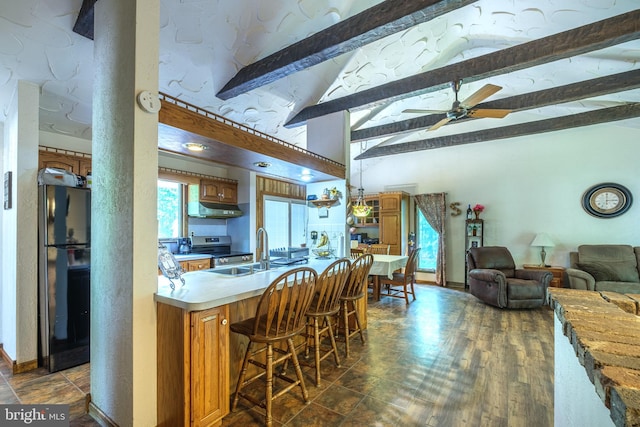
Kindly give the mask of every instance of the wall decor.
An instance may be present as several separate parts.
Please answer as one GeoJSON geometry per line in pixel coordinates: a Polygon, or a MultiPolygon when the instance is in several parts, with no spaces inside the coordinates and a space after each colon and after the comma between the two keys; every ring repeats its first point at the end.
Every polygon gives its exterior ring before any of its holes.
{"type": "Polygon", "coordinates": [[[450,204],[449,207],[453,212],[451,212],[451,216],[458,216],[461,214],[461,210],[458,206],[460,205],[460,202],[454,202],[450,204]]]}
{"type": "Polygon", "coordinates": [[[7,210],[12,208],[12,173],[13,172],[9,171],[4,173],[4,209],[7,210]]]}
{"type": "Polygon", "coordinates": [[[621,215],[629,210],[632,204],[632,195],[630,191],[622,185],[614,183],[602,183],[593,186],[586,190],[582,197],[582,207],[587,213],[595,217],[604,218],[612,218],[621,215]]]}

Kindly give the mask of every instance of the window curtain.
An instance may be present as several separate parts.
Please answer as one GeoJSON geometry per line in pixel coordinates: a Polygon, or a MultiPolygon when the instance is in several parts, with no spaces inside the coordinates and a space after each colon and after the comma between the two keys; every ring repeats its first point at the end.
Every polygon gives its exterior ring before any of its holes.
{"type": "Polygon", "coordinates": [[[436,284],[440,286],[446,286],[445,230],[446,197],[446,193],[435,193],[431,194],[414,195],[414,200],[416,205],[432,228],[438,233],[438,248],[435,278],[436,284]]]}

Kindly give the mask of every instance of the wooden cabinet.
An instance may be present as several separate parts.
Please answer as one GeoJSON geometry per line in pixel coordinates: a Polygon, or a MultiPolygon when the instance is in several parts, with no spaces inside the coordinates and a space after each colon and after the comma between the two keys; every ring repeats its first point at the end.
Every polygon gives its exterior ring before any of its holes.
{"type": "Polygon", "coordinates": [[[39,150],[39,169],[48,167],[62,169],[69,171],[82,176],[86,176],[91,170],[91,158],[89,157],[77,156],[69,154],[39,150]]]}
{"type": "MultiPolygon", "coordinates": [[[[183,271],[187,272],[203,270],[211,268],[211,258],[202,258],[204,259],[199,259],[184,261],[179,261],[181,268],[182,266],[183,271]]],[[[158,268],[158,275],[162,275],[162,271],[158,268]]]]}
{"type": "MultiPolygon", "coordinates": [[[[362,218],[357,218],[354,227],[362,229],[361,232],[368,232],[370,238],[377,235],[380,243],[389,244],[390,248],[389,253],[393,255],[401,255],[406,247],[408,237],[409,215],[409,194],[404,192],[386,192],[375,195],[364,196],[364,201],[373,208],[369,216],[362,218]],[[366,230],[370,227],[371,231],[366,230]]],[[[355,204],[358,199],[352,199],[351,203],[355,204]]]]}
{"type": "Polygon", "coordinates": [[[214,203],[237,204],[237,182],[232,180],[215,179],[200,179],[200,192],[199,196],[201,201],[214,203]]]}
{"type": "Polygon", "coordinates": [[[532,264],[525,264],[522,268],[528,269],[548,271],[553,274],[553,278],[549,286],[553,287],[557,287],[561,288],[564,287],[564,280],[565,268],[560,266],[543,266],[532,264]]]}
{"type": "Polygon", "coordinates": [[[211,261],[210,257],[205,259],[201,259],[185,261],[181,261],[180,263],[182,267],[185,272],[197,271],[211,268],[211,261]]]}
{"type": "Polygon", "coordinates": [[[157,421],[159,426],[220,426],[222,418],[229,413],[229,313],[228,306],[217,307],[201,311],[191,312],[169,305],[158,303],[157,346],[158,361],[157,372],[158,379],[157,390],[157,421]]]}
{"type": "Polygon", "coordinates": [[[401,255],[407,245],[409,218],[409,197],[408,193],[400,192],[391,192],[387,193],[380,193],[379,198],[379,204],[380,208],[379,215],[379,242],[390,246],[389,254],[394,255],[401,255]]]}

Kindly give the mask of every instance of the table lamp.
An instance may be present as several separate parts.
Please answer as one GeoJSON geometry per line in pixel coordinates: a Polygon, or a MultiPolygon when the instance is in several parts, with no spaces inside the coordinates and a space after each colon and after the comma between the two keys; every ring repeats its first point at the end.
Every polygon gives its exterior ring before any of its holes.
{"type": "Polygon", "coordinates": [[[541,258],[541,262],[540,266],[545,266],[545,258],[546,256],[545,247],[554,247],[555,245],[547,233],[538,233],[535,237],[533,241],[531,242],[531,246],[537,247],[538,246],[542,248],[540,254],[541,258]]]}

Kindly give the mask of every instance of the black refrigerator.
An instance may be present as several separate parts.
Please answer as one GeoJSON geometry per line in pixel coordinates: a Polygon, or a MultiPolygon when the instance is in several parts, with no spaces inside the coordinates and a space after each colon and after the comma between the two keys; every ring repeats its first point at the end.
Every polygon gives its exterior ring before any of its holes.
{"type": "Polygon", "coordinates": [[[89,189],[52,185],[39,185],[39,295],[39,350],[40,364],[52,372],[61,370],[88,362],[90,353],[90,231],[91,193],[89,189]]]}

